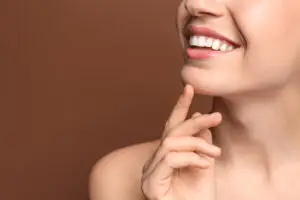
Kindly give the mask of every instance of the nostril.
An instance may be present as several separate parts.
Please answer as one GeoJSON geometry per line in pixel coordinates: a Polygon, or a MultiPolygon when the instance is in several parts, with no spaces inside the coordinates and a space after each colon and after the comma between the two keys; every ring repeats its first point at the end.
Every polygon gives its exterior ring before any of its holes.
{"type": "Polygon", "coordinates": [[[200,17],[204,17],[202,18],[207,17],[214,17],[218,16],[214,14],[209,12],[203,12],[197,11],[199,12],[195,12],[195,16],[200,17]]]}

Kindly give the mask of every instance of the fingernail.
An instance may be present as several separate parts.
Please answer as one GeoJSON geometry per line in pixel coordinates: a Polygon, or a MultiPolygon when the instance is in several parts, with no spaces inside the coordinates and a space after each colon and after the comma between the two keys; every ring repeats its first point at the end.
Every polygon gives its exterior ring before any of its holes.
{"type": "Polygon", "coordinates": [[[201,115],[199,112],[197,112],[193,114],[192,117],[193,118],[195,118],[201,115]]]}
{"type": "Polygon", "coordinates": [[[222,117],[221,113],[217,112],[215,112],[211,114],[213,117],[222,117]]]}
{"type": "Polygon", "coordinates": [[[218,152],[218,154],[221,153],[221,148],[218,147],[213,145],[212,147],[215,152],[218,152]]]}
{"type": "Polygon", "coordinates": [[[188,90],[192,90],[192,85],[188,84],[186,84],[184,91],[185,94],[186,92],[187,94],[188,90]]]}
{"type": "Polygon", "coordinates": [[[187,92],[188,85],[189,84],[185,85],[183,92],[184,96],[187,92]]]}

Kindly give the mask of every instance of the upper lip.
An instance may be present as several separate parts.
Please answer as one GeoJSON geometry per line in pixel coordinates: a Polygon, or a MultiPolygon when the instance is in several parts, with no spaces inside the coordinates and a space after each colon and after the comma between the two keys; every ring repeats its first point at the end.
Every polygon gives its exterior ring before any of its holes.
{"type": "Polygon", "coordinates": [[[230,44],[234,46],[234,47],[238,47],[241,45],[238,42],[234,41],[231,39],[219,33],[218,32],[206,27],[193,25],[191,25],[187,27],[186,37],[188,40],[190,36],[195,35],[201,35],[214,38],[225,41],[230,44]]]}

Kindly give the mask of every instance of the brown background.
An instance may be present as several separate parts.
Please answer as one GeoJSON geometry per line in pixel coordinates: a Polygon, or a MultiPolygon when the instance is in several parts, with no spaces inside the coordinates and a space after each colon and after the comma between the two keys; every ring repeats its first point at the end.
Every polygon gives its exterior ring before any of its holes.
{"type": "MultiPolygon", "coordinates": [[[[154,139],[158,136],[167,117],[182,88],[180,82],[181,52],[175,30],[175,14],[179,0],[173,1],[153,0],[149,1],[131,0],[122,1],[104,0],[59,0],[47,1],[35,0],[21,1],[1,0],[0,5],[0,42],[1,109],[0,200],[79,200],[88,199],[87,181],[91,167],[99,158],[114,149],[136,143],[154,139]]],[[[201,98],[199,105],[201,110],[207,110],[210,100],[201,98]]]]}

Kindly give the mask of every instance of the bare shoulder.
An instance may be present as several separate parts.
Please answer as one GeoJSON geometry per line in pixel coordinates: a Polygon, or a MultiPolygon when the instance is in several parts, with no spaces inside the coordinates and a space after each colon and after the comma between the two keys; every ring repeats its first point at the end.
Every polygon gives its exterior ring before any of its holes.
{"type": "Polygon", "coordinates": [[[90,199],[93,200],[144,200],[143,196],[141,192],[140,181],[142,173],[142,169],[145,163],[158,147],[160,141],[153,141],[151,142],[137,144],[116,150],[110,153],[99,160],[95,165],[92,170],[90,177],[90,199]]]}

